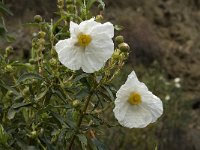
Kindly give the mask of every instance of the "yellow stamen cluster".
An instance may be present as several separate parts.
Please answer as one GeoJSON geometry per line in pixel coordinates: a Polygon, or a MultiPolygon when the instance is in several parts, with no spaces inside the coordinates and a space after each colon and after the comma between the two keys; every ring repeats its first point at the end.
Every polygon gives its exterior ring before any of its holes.
{"type": "Polygon", "coordinates": [[[131,105],[137,105],[141,103],[142,102],[141,95],[139,93],[135,92],[134,92],[130,94],[128,101],[131,105]]]}
{"type": "Polygon", "coordinates": [[[78,37],[78,45],[84,47],[89,45],[91,41],[91,36],[89,35],[84,34],[80,34],[78,37]]]}

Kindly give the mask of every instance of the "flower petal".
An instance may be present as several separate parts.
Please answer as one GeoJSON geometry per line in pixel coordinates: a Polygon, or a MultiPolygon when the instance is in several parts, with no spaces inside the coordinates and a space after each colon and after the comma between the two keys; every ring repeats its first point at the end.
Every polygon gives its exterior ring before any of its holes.
{"type": "Polygon", "coordinates": [[[61,63],[65,66],[69,68],[69,69],[76,70],[80,69],[82,61],[83,49],[80,48],[82,47],[74,46],[75,43],[74,40],[70,39],[65,39],[67,40],[61,40],[56,44],[55,48],[58,54],[58,57],[61,63]]]}
{"type": "Polygon", "coordinates": [[[142,106],[150,112],[152,116],[152,120],[151,123],[155,122],[163,113],[163,106],[162,102],[157,96],[153,95],[153,93],[149,91],[144,94],[142,94],[142,97],[143,101],[142,106]]]}
{"type": "Polygon", "coordinates": [[[70,32],[70,36],[73,37],[78,37],[76,36],[80,33],[79,29],[79,25],[72,21],[70,21],[70,30],[69,28],[70,32]]]}
{"type": "Polygon", "coordinates": [[[102,24],[97,22],[93,19],[95,18],[91,18],[90,20],[87,20],[80,23],[79,26],[80,32],[81,32],[85,34],[89,34],[94,27],[98,25],[100,25],[102,24]]]}
{"type": "Polygon", "coordinates": [[[86,47],[85,52],[83,58],[82,68],[84,72],[91,73],[95,71],[97,71],[101,69],[109,58],[111,57],[114,51],[114,44],[112,40],[105,34],[100,34],[92,37],[92,40],[90,44],[86,47]]]}
{"type": "Polygon", "coordinates": [[[111,38],[113,38],[114,34],[114,28],[113,24],[109,23],[111,22],[105,22],[107,23],[97,25],[94,27],[93,28],[91,33],[94,35],[96,34],[100,34],[105,33],[106,34],[111,38]]]}

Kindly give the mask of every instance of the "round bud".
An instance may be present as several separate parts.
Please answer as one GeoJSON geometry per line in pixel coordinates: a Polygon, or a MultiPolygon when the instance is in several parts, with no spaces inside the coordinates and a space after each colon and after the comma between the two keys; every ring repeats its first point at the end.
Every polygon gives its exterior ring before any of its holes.
{"type": "Polygon", "coordinates": [[[56,66],[57,64],[57,60],[54,58],[53,58],[49,60],[49,62],[51,66],[56,66]]]}
{"type": "Polygon", "coordinates": [[[128,44],[126,43],[122,43],[118,45],[119,49],[123,52],[126,52],[130,50],[130,48],[128,44]]]}
{"type": "Polygon", "coordinates": [[[12,46],[8,46],[6,49],[6,54],[8,55],[13,51],[13,47],[12,46]]]}
{"type": "Polygon", "coordinates": [[[31,58],[30,60],[29,58],[29,63],[32,64],[36,63],[35,62],[35,60],[31,58]]]}
{"type": "Polygon", "coordinates": [[[79,107],[81,103],[80,102],[79,100],[74,100],[72,103],[72,104],[75,108],[79,107]]]}
{"type": "Polygon", "coordinates": [[[46,34],[46,33],[42,31],[41,30],[38,34],[39,38],[44,38],[46,34]]]}
{"type": "Polygon", "coordinates": [[[102,11],[104,10],[104,6],[101,4],[99,4],[98,7],[99,10],[102,11]]]}
{"type": "Polygon", "coordinates": [[[11,65],[7,65],[5,68],[5,72],[9,73],[13,71],[13,67],[11,65]]]}
{"type": "Polygon", "coordinates": [[[11,98],[14,94],[13,91],[9,90],[7,93],[7,96],[11,98]]]}
{"type": "Polygon", "coordinates": [[[24,88],[22,92],[23,92],[23,96],[24,94],[25,96],[29,94],[29,87],[25,87],[27,88],[24,88]]]}
{"type": "Polygon", "coordinates": [[[42,17],[39,15],[35,15],[34,17],[34,21],[38,23],[42,22],[42,17]]]}
{"type": "Polygon", "coordinates": [[[39,44],[44,45],[45,43],[45,39],[41,38],[38,40],[39,44]]]}
{"type": "Polygon", "coordinates": [[[95,19],[97,22],[101,22],[103,20],[103,16],[101,15],[97,15],[95,19]]]}
{"type": "Polygon", "coordinates": [[[122,36],[118,36],[115,38],[115,42],[118,44],[120,44],[124,42],[124,37],[122,36]]]}
{"type": "Polygon", "coordinates": [[[30,137],[32,138],[36,138],[37,136],[37,132],[36,131],[32,131],[30,137]]]}

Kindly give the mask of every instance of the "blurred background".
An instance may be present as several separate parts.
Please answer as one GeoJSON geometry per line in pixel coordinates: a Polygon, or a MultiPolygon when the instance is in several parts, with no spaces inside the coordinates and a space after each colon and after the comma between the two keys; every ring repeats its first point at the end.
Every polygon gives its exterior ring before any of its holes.
{"type": "MultiPolygon", "coordinates": [[[[134,69],[138,75],[139,79],[147,84],[150,90],[161,98],[164,104],[164,114],[157,122],[144,129],[126,129],[116,127],[102,131],[102,142],[106,144],[107,148],[113,150],[152,150],[156,149],[163,150],[198,150],[200,146],[200,55],[200,0],[118,0],[106,0],[106,9],[104,13],[105,20],[108,20],[115,24],[118,24],[125,27],[124,30],[116,33],[124,36],[127,43],[129,43],[132,50],[127,64],[121,72],[119,77],[114,82],[117,89],[124,83],[129,73],[134,69]]],[[[5,3],[12,12],[13,16],[5,15],[5,23],[8,31],[15,39],[12,44],[16,55],[25,60],[29,57],[31,43],[31,39],[34,34],[34,29],[24,25],[29,22],[33,22],[33,18],[37,13],[48,21],[52,18],[56,19],[56,0],[5,0],[5,3]]],[[[0,40],[1,49],[9,44],[5,41],[0,40]]],[[[114,120],[112,110],[105,113],[110,114],[108,120],[114,120]]]]}

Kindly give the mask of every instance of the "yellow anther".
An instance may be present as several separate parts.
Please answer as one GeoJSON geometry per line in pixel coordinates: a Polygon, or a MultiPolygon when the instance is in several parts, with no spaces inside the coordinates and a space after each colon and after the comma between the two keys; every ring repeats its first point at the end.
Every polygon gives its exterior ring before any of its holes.
{"type": "Polygon", "coordinates": [[[130,94],[128,101],[131,105],[137,105],[141,103],[142,102],[141,95],[139,93],[135,92],[134,92],[130,94]]]}
{"type": "Polygon", "coordinates": [[[84,34],[80,34],[78,37],[78,45],[84,47],[89,45],[91,41],[91,36],[89,35],[84,34]]]}

